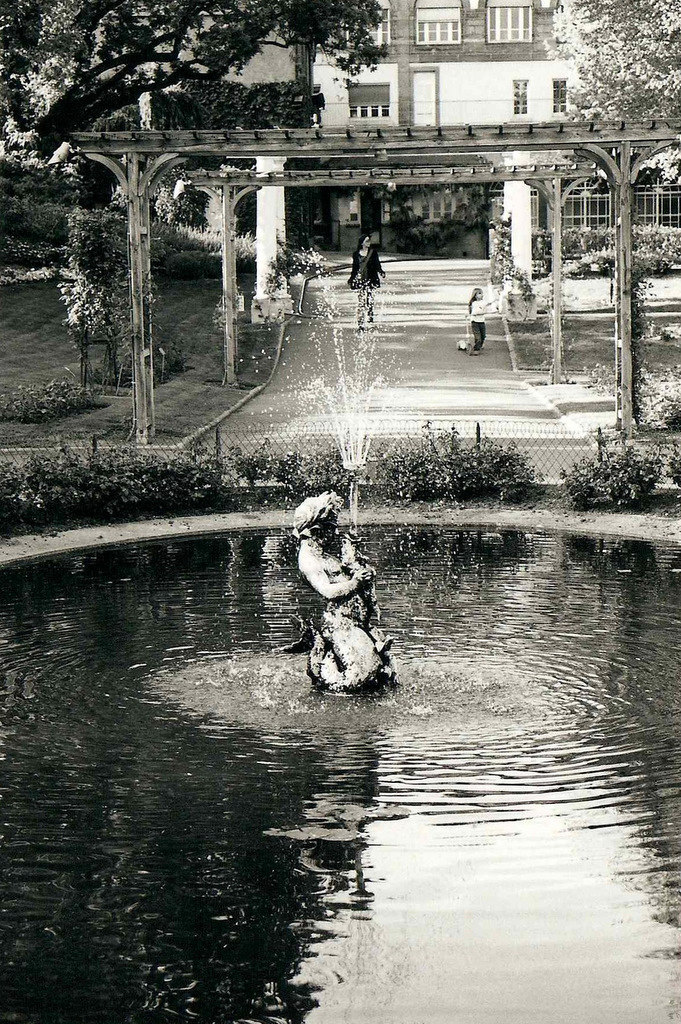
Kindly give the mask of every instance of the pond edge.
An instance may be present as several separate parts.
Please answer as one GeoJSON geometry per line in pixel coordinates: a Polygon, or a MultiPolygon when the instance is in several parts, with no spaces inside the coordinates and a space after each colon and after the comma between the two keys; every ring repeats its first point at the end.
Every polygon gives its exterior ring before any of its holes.
{"type": "MultiPolygon", "coordinates": [[[[659,544],[681,545],[681,521],[645,513],[591,513],[537,509],[503,509],[484,507],[433,506],[426,508],[366,508],[360,511],[360,525],[400,525],[520,530],[525,532],[570,533],[620,539],[641,540],[659,544]]],[[[29,534],[0,539],[0,566],[83,550],[153,541],[200,537],[214,534],[263,529],[292,529],[293,509],[268,510],[166,517],[136,522],[83,527],[41,534],[29,534]]]]}

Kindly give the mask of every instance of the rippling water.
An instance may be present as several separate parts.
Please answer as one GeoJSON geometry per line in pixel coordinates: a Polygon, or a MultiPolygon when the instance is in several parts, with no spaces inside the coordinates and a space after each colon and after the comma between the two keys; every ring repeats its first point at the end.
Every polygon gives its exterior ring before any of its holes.
{"type": "Polygon", "coordinates": [[[681,551],[634,543],[522,534],[396,529],[371,531],[366,548],[378,569],[385,628],[393,634],[403,682],[397,692],[378,699],[329,698],[310,692],[300,660],[276,652],[291,636],[291,615],[311,613],[316,597],[300,583],[289,536],[259,533],[113,550],[5,569],[0,574],[0,654],[5,675],[0,697],[0,1021],[24,1024],[136,1024],[179,1019],[224,1024],[238,1019],[380,1024],[656,1024],[680,1019],[681,698],[679,694],[681,551]]]}

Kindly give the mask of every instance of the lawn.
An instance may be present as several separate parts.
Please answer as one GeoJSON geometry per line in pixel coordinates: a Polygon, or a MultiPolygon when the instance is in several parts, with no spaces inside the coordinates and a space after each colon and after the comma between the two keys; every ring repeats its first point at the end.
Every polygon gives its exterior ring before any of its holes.
{"type": "MultiPolygon", "coordinates": [[[[612,363],[614,359],[614,315],[610,313],[566,314],[563,319],[563,339],[565,372],[569,375],[588,373],[596,366],[612,363]]],[[[516,353],[519,369],[548,369],[552,356],[551,322],[547,316],[540,316],[535,322],[521,323],[509,323],[509,329],[516,353]]],[[[651,316],[651,322],[654,327],[655,339],[645,345],[645,362],[651,367],[681,365],[681,335],[674,329],[679,322],[679,313],[655,313],[651,316]]]]}
{"type": "MultiPolygon", "coordinates": [[[[245,389],[256,385],[269,377],[280,330],[278,325],[251,325],[243,313],[238,327],[240,388],[222,388],[222,332],[212,319],[220,294],[219,280],[160,282],[154,309],[154,334],[162,348],[180,348],[186,357],[186,369],[155,388],[155,401],[158,439],[177,439],[211,421],[242,398],[245,389]]],[[[64,311],[55,282],[41,282],[1,288],[0,293],[2,327],[0,392],[9,393],[21,385],[43,383],[70,373],[79,376],[78,358],[63,324],[64,311]]],[[[129,389],[118,395],[104,395],[105,406],[80,415],[41,424],[0,423],[0,446],[32,445],[52,439],[126,438],[131,424],[131,399],[129,389]]],[[[98,349],[93,350],[93,365],[99,361],[98,349]]],[[[248,293],[249,281],[239,282],[248,293]]]]}

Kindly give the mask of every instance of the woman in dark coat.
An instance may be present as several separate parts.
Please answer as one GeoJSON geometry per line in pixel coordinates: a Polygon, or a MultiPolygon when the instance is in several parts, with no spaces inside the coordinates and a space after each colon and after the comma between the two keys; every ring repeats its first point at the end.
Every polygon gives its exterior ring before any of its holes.
{"type": "Polygon", "coordinates": [[[365,235],[360,238],[358,246],[352,256],[352,269],[348,283],[352,289],[358,291],[357,330],[362,331],[366,329],[367,324],[374,324],[374,290],[380,286],[380,278],[386,276],[382,268],[377,251],[371,243],[371,236],[365,235]]]}

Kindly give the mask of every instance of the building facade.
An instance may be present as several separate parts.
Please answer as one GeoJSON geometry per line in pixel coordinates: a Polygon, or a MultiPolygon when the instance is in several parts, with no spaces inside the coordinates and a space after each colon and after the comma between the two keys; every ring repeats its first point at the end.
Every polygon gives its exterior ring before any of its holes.
{"type": "MultiPolygon", "coordinates": [[[[331,62],[319,57],[314,66],[314,82],[325,99],[320,118],[324,126],[351,127],[360,124],[426,126],[556,120],[567,113],[568,65],[554,53],[554,20],[558,0],[381,0],[383,16],[375,38],[387,47],[387,54],[377,68],[347,80],[331,62]]],[[[390,203],[367,199],[360,194],[331,194],[323,199],[318,221],[324,242],[342,250],[355,245],[359,231],[372,231],[386,248],[395,243],[390,224],[390,203]]],[[[429,224],[446,222],[465,197],[444,192],[415,200],[415,214],[429,224]]],[[[462,228],[450,243],[450,255],[477,257],[487,255],[487,231],[481,224],[475,230],[462,228]]],[[[511,204],[521,205],[526,215],[534,209],[535,220],[546,217],[540,202],[517,186],[490,210],[490,216],[511,204]]]]}

